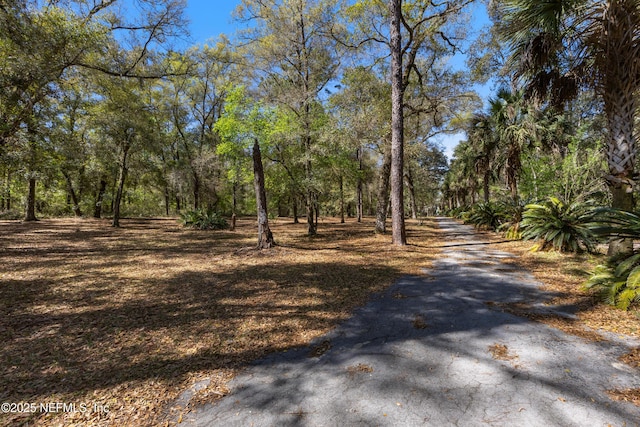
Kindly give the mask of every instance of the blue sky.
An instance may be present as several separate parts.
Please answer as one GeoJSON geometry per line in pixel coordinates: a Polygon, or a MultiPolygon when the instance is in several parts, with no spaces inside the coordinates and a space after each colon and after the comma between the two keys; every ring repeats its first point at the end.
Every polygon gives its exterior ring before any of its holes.
{"type": "Polygon", "coordinates": [[[231,0],[188,0],[186,13],[190,22],[190,30],[192,38],[195,43],[201,44],[210,38],[216,38],[222,33],[232,36],[235,31],[235,25],[232,21],[232,12],[240,2],[231,0]]]}
{"type": "MultiPolygon", "coordinates": [[[[232,38],[237,27],[237,23],[233,22],[232,13],[241,2],[240,0],[188,0],[186,13],[190,23],[189,28],[193,43],[202,44],[211,39],[216,39],[222,32],[232,38]]],[[[455,134],[441,137],[439,142],[444,146],[446,155],[450,158],[454,148],[460,140],[464,139],[464,134],[455,134]]],[[[472,20],[474,27],[482,25],[488,20],[484,11],[483,6],[477,6],[472,20]]],[[[488,89],[484,88],[481,95],[488,96],[488,89]]]]}

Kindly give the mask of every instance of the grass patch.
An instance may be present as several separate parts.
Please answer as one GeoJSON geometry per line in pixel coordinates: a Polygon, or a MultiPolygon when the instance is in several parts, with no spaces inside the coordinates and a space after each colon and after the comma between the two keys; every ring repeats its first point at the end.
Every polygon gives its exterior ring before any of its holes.
{"type": "Polygon", "coordinates": [[[30,223],[0,221],[0,319],[0,402],[33,403],[67,402],[88,407],[85,412],[19,413],[0,414],[0,425],[159,425],[167,415],[166,408],[183,390],[206,378],[215,380],[198,394],[209,400],[226,394],[226,382],[247,363],[266,354],[306,345],[332,328],[403,274],[419,274],[436,257],[437,232],[434,222],[408,222],[409,240],[417,244],[398,249],[390,244],[390,237],[373,234],[373,220],[342,223],[329,219],[322,220],[317,238],[305,237],[306,225],[279,218],[270,224],[279,246],[265,252],[252,249],[257,242],[255,219],[239,219],[235,231],[200,231],[184,229],[174,219],[122,220],[123,228],[113,229],[107,221],[87,219],[53,219],[30,223]]]}

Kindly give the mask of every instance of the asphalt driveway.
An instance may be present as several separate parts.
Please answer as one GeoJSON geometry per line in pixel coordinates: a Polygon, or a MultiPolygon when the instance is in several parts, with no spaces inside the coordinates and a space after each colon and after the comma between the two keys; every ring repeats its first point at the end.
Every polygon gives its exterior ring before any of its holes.
{"type": "MultiPolygon", "coordinates": [[[[512,255],[490,249],[475,239],[472,228],[444,218],[438,220],[448,236],[442,256],[423,277],[405,277],[356,312],[354,316],[310,347],[272,355],[249,368],[230,383],[231,393],[215,404],[200,407],[185,415],[180,425],[197,426],[579,426],[640,426],[640,408],[630,403],[611,401],[605,390],[640,387],[640,371],[619,362],[617,358],[639,342],[612,338],[606,342],[593,343],[500,310],[499,303],[537,300],[541,302],[546,298],[531,275],[500,261],[512,255]]],[[[572,316],[567,308],[545,307],[562,315],[572,316]]]]}

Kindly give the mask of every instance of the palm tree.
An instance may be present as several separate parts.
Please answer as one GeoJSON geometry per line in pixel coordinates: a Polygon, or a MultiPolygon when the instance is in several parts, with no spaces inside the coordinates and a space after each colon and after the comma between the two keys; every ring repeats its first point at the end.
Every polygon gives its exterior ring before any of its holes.
{"type": "Polygon", "coordinates": [[[490,189],[489,187],[493,173],[492,166],[497,146],[497,140],[492,130],[490,116],[483,113],[477,113],[471,117],[467,131],[467,137],[475,153],[475,170],[477,174],[482,176],[483,186],[483,194],[484,202],[488,203],[490,199],[490,189]]]}
{"type": "Polygon", "coordinates": [[[476,157],[474,147],[467,141],[462,141],[455,147],[452,161],[448,172],[449,180],[449,188],[452,192],[455,198],[457,207],[461,207],[467,205],[467,196],[471,196],[470,204],[475,204],[478,191],[478,177],[475,166],[476,157]]]}
{"type": "Polygon", "coordinates": [[[496,164],[504,171],[506,184],[509,190],[511,197],[515,202],[518,198],[518,179],[522,170],[521,155],[524,149],[536,139],[537,127],[535,119],[529,112],[523,99],[522,92],[512,92],[506,89],[500,89],[496,97],[489,100],[489,120],[495,136],[496,164]]]}
{"type": "MultiPolygon", "coordinates": [[[[559,0],[551,1],[529,0],[506,0],[502,10],[504,14],[500,31],[511,44],[512,57],[518,69],[519,76],[528,78],[529,92],[535,95],[552,99],[556,105],[576,95],[581,85],[587,85],[594,89],[601,99],[607,123],[607,153],[609,172],[607,178],[612,196],[612,207],[630,211],[634,208],[633,190],[636,147],[634,128],[640,82],[640,0],[559,0]]],[[[622,241],[612,241],[609,248],[609,255],[632,252],[632,240],[622,241]]]]}

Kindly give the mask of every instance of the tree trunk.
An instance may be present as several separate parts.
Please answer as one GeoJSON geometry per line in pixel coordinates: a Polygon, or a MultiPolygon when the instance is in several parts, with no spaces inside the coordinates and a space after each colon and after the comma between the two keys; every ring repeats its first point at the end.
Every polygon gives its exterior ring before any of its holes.
{"type": "MultiPolygon", "coordinates": [[[[633,194],[633,179],[635,160],[636,145],[634,129],[636,104],[633,93],[622,93],[625,91],[619,91],[618,96],[604,96],[609,131],[608,140],[608,157],[609,173],[608,180],[612,197],[612,207],[618,209],[626,211],[633,211],[635,206],[633,194]]],[[[611,239],[609,244],[608,255],[614,256],[633,253],[633,239],[611,239]]]]}
{"type": "Polygon", "coordinates": [[[357,190],[357,221],[358,223],[362,222],[363,212],[363,181],[362,176],[363,166],[362,149],[360,146],[357,150],[356,154],[358,162],[358,167],[357,190]]]}
{"type": "Polygon", "coordinates": [[[113,209],[113,220],[112,227],[119,227],[120,211],[120,207],[122,199],[124,186],[125,184],[127,173],[127,163],[128,147],[123,148],[123,154],[119,177],[119,182],[113,209]]]}
{"type": "Polygon", "coordinates": [[[3,196],[3,206],[8,212],[11,208],[11,172],[8,168],[6,176],[6,182],[4,191],[3,196]]]}
{"type": "Polygon", "coordinates": [[[256,195],[257,212],[258,222],[258,249],[265,249],[270,248],[275,245],[274,239],[268,223],[267,202],[266,195],[264,174],[259,144],[257,139],[254,139],[253,152],[254,180],[254,184],[256,195]]]}
{"type": "Polygon", "coordinates": [[[27,207],[24,221],[38,221],[35,213],[36,195],[36,178],[32,176],[29,179],[29,187],[27,201],[27,207]]]}
{"type": "Polygon", "coordinates": [[[75,217],[81,217],[82,213],[79,204],[79,199],[75,191],[70,175],[65,171],[61,171],[66,181],[67,185],[68,193],[71,198],[73,205],[73,209],[75,217]]]}
{"type": "Polygon", "coordinates": [[[94,206],[94,211],[93,216],[98,219],[101,218],[102,207],[104,195],[106,191],[106,189],[107,183],[105,179],[101,179],[99,189],[94,206]]]}
{"type": "Polygon", "coordinates": [[[403,178],[404,146],[404,126],[403,103],[404,91],[402,63],[401,18],[402,20],[401,0],[390,0],[389,4],[391,20],[390,24],[391,68],[392,106],[392,119],[391,128],[392,132],[391,153],[391,195],[392,217],[392,244],[402,246],[407,244],[406,237],[404,214],[403,178]]]}
{"type": "Polygon", "coordinates": [[[200,205],[199,197],[200,195],[200,180],[197,174],[198,173],[193,172],[194,186],[193,190],[194,202],[194,210],[195,210],[199,209],[200,205]]]}
{"type": "Polygon", "coordinates": [[[386,231],[386,227],[387,207],[389,203],[389,197],[390,189],[389,189],[391,165],[391,148],[388,143],[384,151],[382,168],[381,169],[379,178],[376,217],[375,232],[379,234],[384,234],[386,231]]]}
{"type": "Polygon", "coordinates": [[[292,185],[291,194],[292,212],[293,214],[294,224],[299,224],[298,215],[299,217],[298,206],[298,202],[297,193],[294,185],[292,185]]]}
{"type": "Polygon", "coordinates": [[[170,214],[170,192],[169,187],[165,185],[164,192],[165,211],[165,215],[168,217],[170,214]]]}
{"type": "MultiPolygon", "coordinates": [[[[307,213],[308,235],[312,236],[316,234],[316,228],[314,219],[315,215],[315,201],[314,192],[311,186],[312,174],[312,170],[311,161],[307,160],[305,164],[305,173],[307,180],[307,184],[305,204],[307,213]]],[[[305,145],[309,147],[307,152],[310,152],[310,142],[305,145]]]]}
{"type": "Polygon", "coordinates": [[[485,203],[489,203],[490,197],[490,187],[489,189],[490,181],[490,173],[487,169],[483,175],[483,191],[484,201],[485,203]]]}
{"type": "Polygon", "coordinates": [[[237,198],[238,186],[237,173],[236,176],[232,185],[232,210],[231,223],[230,230],[233,231],[235,230],[237,220],[237,216],[236,212],[237,208],[237,198]]]}
{"type": "Polygon", "coordinates": [[[409,166],[405,174],[406,182],[409,193],[412,219],[417,219],[417,204],[415,194],[415,190],[413,181],[412,172],[409,166]]]}
{"type": "Polygon", "coordinates": [[[341,223],[345,223],[345,212],[344,191],[344,182],[343,177],[344,176],[340,175],[339,180],[339,186],[340,208],[340,213],[341,223]]]}

